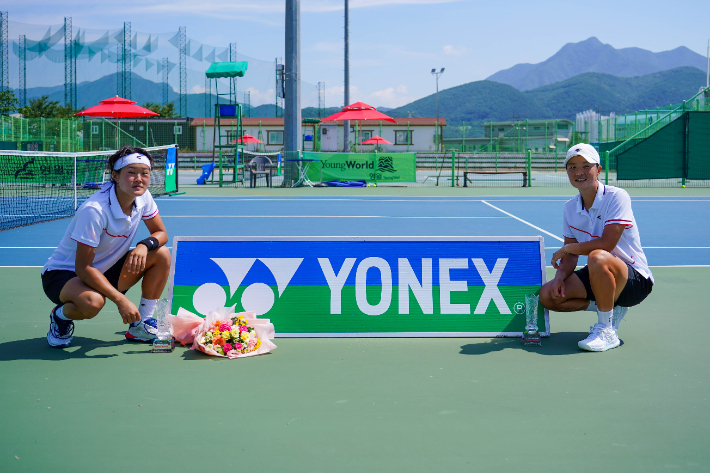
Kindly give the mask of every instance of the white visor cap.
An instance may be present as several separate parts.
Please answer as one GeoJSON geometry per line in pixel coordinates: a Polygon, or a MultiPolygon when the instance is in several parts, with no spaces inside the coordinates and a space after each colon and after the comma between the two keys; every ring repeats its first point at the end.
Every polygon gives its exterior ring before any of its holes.
{"type": "Polygon", "coordinates": [[[566,157],[564,164],[565,166],[570,159],[575,156],[581,156],[588,162],[596,164],[600,164],[600,158],[599,154],[596,149],[592,146],[584,143],[580,143],[571,147],[568,151],[566,157]]]}

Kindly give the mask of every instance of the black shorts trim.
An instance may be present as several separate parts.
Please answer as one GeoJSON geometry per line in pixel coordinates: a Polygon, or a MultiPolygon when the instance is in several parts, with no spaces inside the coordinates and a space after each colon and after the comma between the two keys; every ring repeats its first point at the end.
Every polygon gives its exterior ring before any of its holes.
{"type": "MultiPolygon", "coordinates": [[[[627,263],[628,271],[628,279],[624,288],[613,306],[630,307],[640,304],[652,291],[653,283],[650,278],[646,278],[627,263]]],[[[586,290],[587,295],[586,300],[596,301],[591,286],[588,266],[586,266],[574,272],[580,279],[586,290]]]]}
{"type": "MultiPolygon", "coordinates": [[[[74,271],[64,270],[47,270],[41,276],[43,289],[48,298],[54,303],[58,305],[62,305],[60,298],[61,291],[68,281],[78,276],[74,271]]],[[[128,252],[127,252],[111,267],[107,271],[103,273],[112,286],[117,290],[121,271],[125,262],[128,252]]],[[[128,291],[120,291],[124,294],[128,291]]]]}

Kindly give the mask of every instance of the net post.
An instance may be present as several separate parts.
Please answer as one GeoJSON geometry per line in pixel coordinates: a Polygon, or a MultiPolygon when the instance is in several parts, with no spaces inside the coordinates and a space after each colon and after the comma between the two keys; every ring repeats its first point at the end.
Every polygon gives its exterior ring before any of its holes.
{"type": "Polygon", "coordinates": [[[73,157],[73,180],[74,206],[74,210],[76,213],[78,200],[77,189],[77,157],[75,154],[73,157]]]}
{"type": "Polygon", "coordinates": [[[608,186],[609,176],[609,169],[610,153],[607,149],[607,151],[605,151],[605,160],[604,164],[605,172],[605,180],[604,184],[608,186]]]}
{"type": "Polygon", "coordinates": [[[452,149],[451,152],[451,187],[455,187],[455,157],[456,153],[454,149],[452,149]]]}
{"type": "Polygon", "coordinates": [[[223,187],[223,168],[222,151],[220,147],[219,154],[219,188],[223,187]]]}
{"type": "Polygon", "coordinates": [[[528,187],[531,187],[532,183],[531,166],[531,150],[527,149],[529,150],[526,150],[527,171],[528,187]]]}

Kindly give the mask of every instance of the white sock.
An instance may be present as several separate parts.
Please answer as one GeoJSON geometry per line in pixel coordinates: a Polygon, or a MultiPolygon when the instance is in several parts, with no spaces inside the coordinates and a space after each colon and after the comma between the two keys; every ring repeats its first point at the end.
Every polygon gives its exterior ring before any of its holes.
{"type": "Polygon", "coordinates": [[[54,313],[56,317],[62,320],[69,321],[73,319],[70,319],[63,314],[63,306],[64,308],[63,304],[62,306],[56,309],[54,313]]]}
{"type": "Polygon", "coordinates": [[[141,316],[141,321],[144,321],[149,318],[153,317],[158,301],[157,299],[146,299],[141,297],[139,308],[139,312],[141,316]]]}
{"type": "Polygon", "coordinates": [[[597,306],[596,301],[590,301],[589,306],[584,310],[588,311],[597,312],[598,310],[597,306]]]}
{"type": "Polygon", "coordinates": [[[597,310],[598,318],[598,323],[602,324],[608,327],[612,327],[613,308],[612,310],[606,311],[597,310]]]}

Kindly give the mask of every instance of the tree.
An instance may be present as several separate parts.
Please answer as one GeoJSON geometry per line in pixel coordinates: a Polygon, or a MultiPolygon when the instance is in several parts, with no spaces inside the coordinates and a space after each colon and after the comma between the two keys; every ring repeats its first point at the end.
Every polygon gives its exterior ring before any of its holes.
{"type": "Polygon", "coordinates": [[[0,92],[0,115],[8,115],[12,112],[16,110],[19,103],[13,91],[8,89],[0,92]]]}
{"type": "Polygon", "coordinates": [[[29,105],[18,109],[18,112],[22,114],[26,118],[76,118],[74,114],[81,110],[85,110],[83,106],[79,111],[68,105],[59,105],[59,101],[50,101],[48,95],[45,95],[37,99],[30,99],[29,105]]]}
{"type": "Polygon", "coordinates": [[[178,117],[178,116],[175,110],[175,106],[173,102],[170,102],[165,105],[161,105],[156,103],[148,102],[141,106],[159,114],[159,118],[174,118],[178,117]]]}

